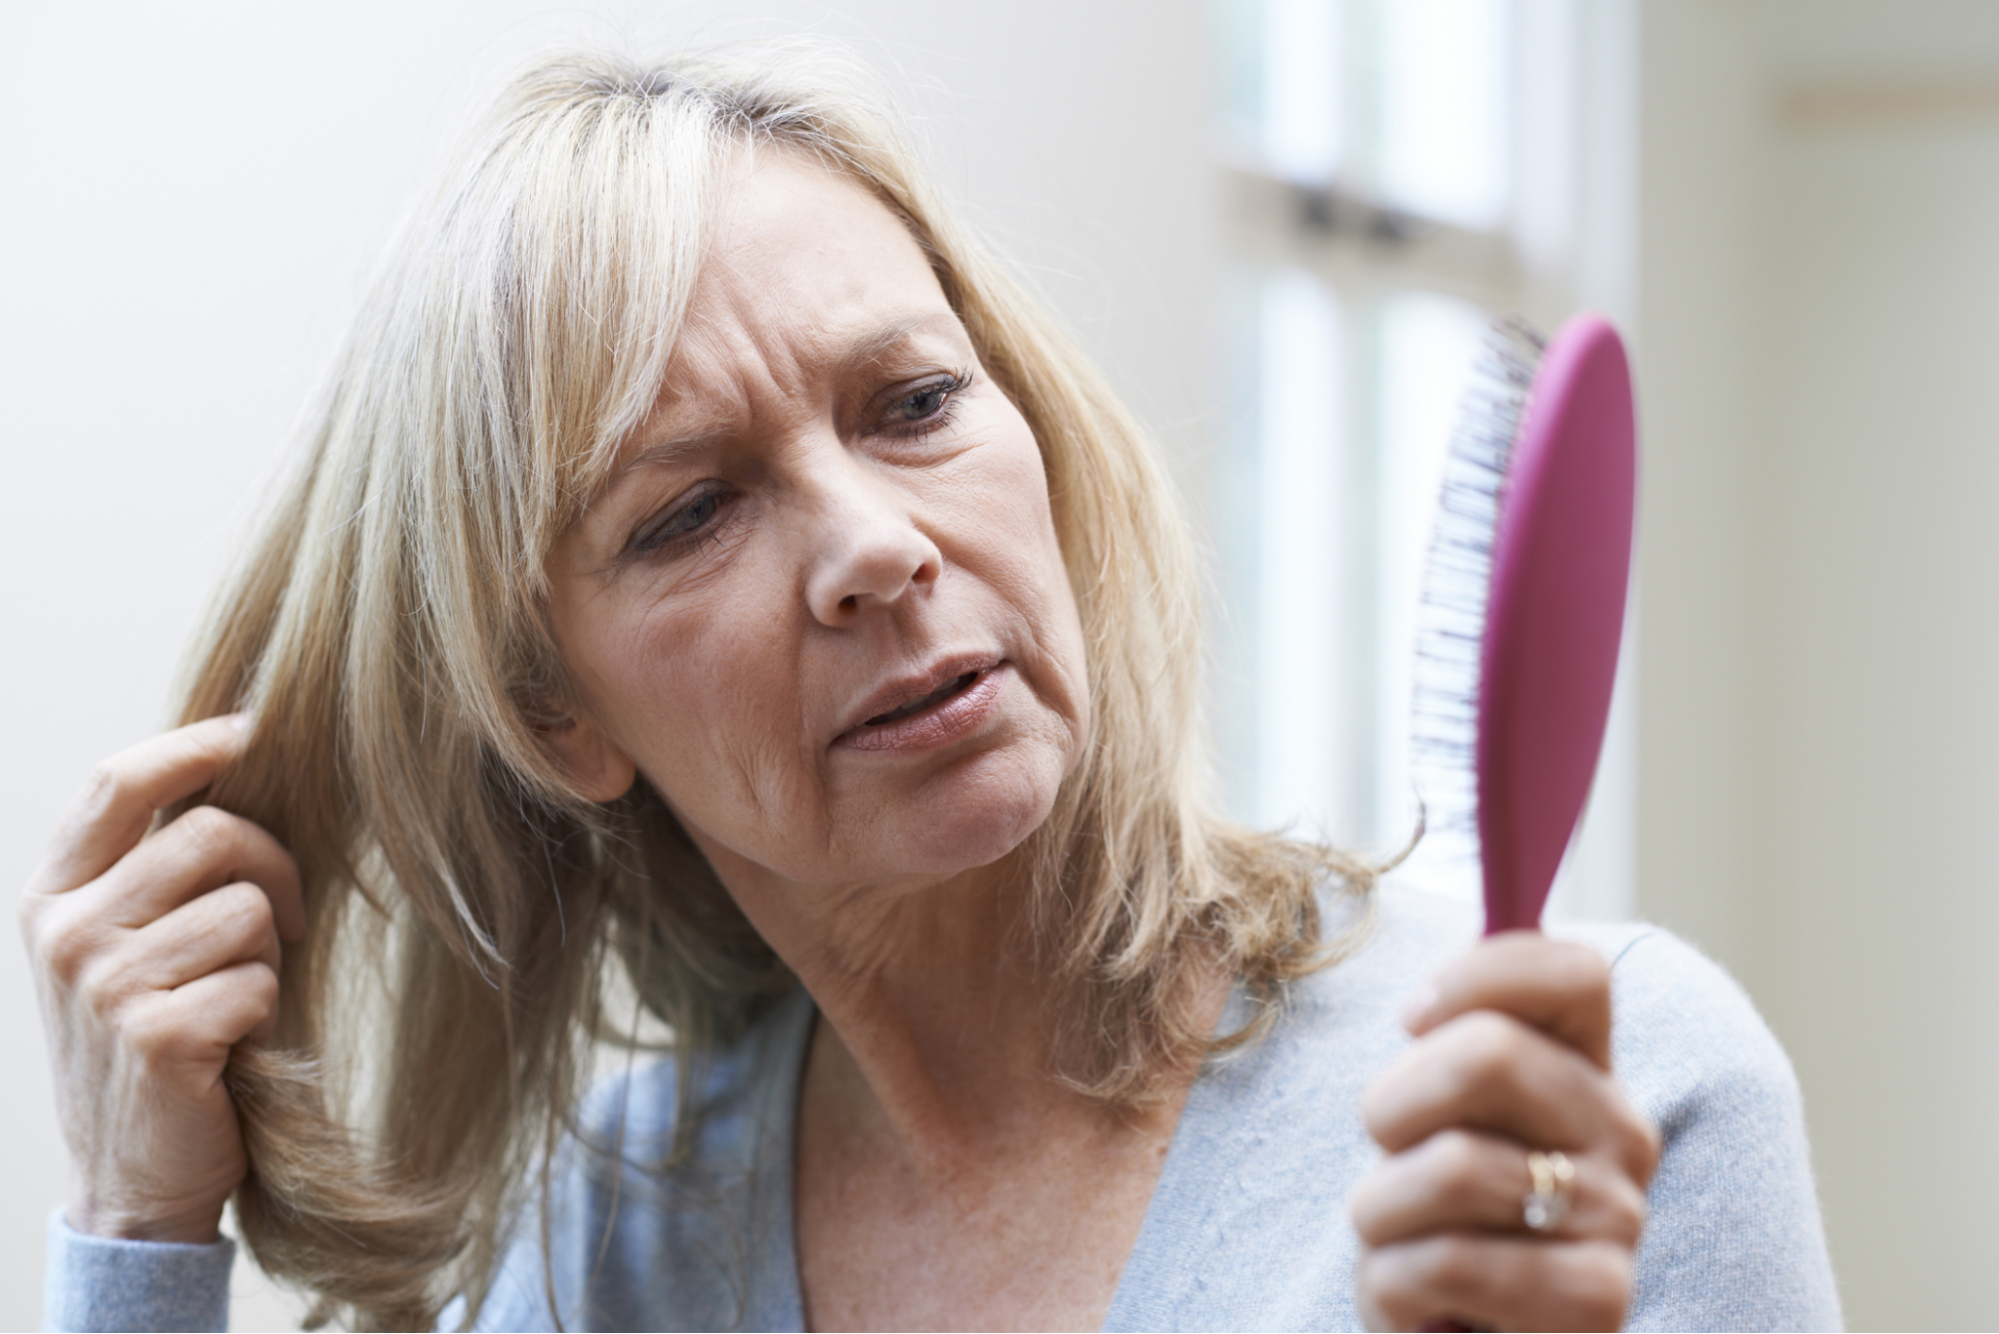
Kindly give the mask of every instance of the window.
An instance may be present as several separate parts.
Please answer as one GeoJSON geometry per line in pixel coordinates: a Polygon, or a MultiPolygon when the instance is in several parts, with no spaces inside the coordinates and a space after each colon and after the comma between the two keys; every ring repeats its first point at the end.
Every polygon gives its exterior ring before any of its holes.
{"type": "MultiPolygon", "coordinates": [[[[1226,341],[1232,407],[1212,515],[1220,556],[1217,709],[1225,786],[1237,817],[1261,826],[1289,825],[1349,847],[1384,854],[1405,844],[1417,819],[1408,745],[1415,615],[1445,450],[1487,326],[1495,314],[1524,313],[1549,328],[1580,303],[1577,104],[1583,9],[1571,0],[1216,0],[1221,54],[1221,138],[1232,207],[1226,341]]],[[[1588,860],[1592,884],[1558,887],[1557,908],[1600,916],[1629,912],[1629,842],[1588,860]]],[[[1430,837],[1402,874],[1429,889],[1475,899],[1478,871],[1460,841],[1430,837]]],[[[1629,825],[1600,809],[1629,795],[1629,733],[1615,724],[1589,825],[1629,825]]]]}

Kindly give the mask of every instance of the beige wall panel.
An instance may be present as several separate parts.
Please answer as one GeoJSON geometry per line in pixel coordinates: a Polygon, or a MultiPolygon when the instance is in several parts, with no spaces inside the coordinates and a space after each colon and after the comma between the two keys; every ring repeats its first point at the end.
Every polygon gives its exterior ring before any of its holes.
{"type": "Polygon", "coordinates": [[[1767,850],[1759,880],[1774,909],[1755,973],[1772,1023],[1789,1045],[1810,1098],[1828,1222],[1856,1327],[1988,1328],[1999,1321],[1999,1234],[1992,1203],[1999,1195],[1999,968],[1999,819],[1999,359],[1999,115],[1977,119],[1858,125],[1786,134],[1773,158],[1769,307],[1764,321],[1769,435],[1763,487],[1772,586],[1756,627],[1762,646],[1762,740],[1752,816],[1767,850]]]}
{"type": "Polygon", "coordinates": [[[1999,991],[1999,855],[1989,834],[1999,794],[1999,522],[1999,7],[1946,0],[1649,0],[1644,4],[1638,357],[1647,451],[1640,679],[1640,912],[1684,931],[1737,972],[1792,1053],[1804,1089],[1834,1258],[1853,1325],[1860,1328],[1988,1328],[1999,1321],[1998,1251],[1999,991]]]}

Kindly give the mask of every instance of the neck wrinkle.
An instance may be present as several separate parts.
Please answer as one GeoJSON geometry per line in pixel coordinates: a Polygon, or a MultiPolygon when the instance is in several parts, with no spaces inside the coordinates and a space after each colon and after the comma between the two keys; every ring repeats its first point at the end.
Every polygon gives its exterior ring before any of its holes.
{"type": "Polygon", "coordinates": [[[1057,1023],[1054,988],[1035,968],[1024,927],[1030,884],[1002,862],[918,890],[816,896],[831,911],[759,927],[800,978],[820,1011],[801,1088],[801,1118],[822,1118],[836,1140],[887,1151],[921,1173],[949,1176],[1032,1147],[1051,1115],[1104,1114],[1050,1076],[1057,1023]]]}

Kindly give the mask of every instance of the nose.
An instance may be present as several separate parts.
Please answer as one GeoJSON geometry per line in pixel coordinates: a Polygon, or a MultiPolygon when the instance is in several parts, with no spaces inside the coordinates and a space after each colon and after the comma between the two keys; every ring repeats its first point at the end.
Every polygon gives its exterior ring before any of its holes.
{"type": "Polygon", "coordinates": [[[906,498],[892,484],[873,474],[866,464],[841,452],[817,470],[814,546],[805,592],[811,613],[822,624],[837,628],[851,623],[871,605],[891,605],[915,590],[934,584],[941,570],[941,554],[933,541],[914,522],[906,498]]]}

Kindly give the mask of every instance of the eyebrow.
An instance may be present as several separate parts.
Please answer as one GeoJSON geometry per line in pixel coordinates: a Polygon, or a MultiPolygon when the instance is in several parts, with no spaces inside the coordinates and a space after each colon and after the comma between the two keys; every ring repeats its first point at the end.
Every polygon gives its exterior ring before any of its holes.
{"type": "Polygon", "coordinates": [[[910,340],[914,334],[936,328],[963,332],[962,324],[953,312],[930,312],[922,315],[914,315],[891,322],[856,340],[842,357],[838,369],[845,374],[874,364],[910,340]]]}
{"type": "MultiPolygon", "coordinates": [[[[855,339],[840,356],[834,373],[843,379],[878,362],[910,341],[914,335],[934,329],[963,333],[963,326],[954,312],[934,311],[893,320],[855,339]]],[[[733,428],[718,422],[712,425],[696,425],[693,430],[649,443],[618,464],[611,471],[598,491],[600,495],[615,487],[621,479],[640,468],[669,463],[711,447],[728,435],[733,428]]]]}

